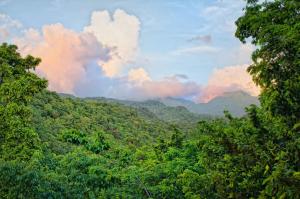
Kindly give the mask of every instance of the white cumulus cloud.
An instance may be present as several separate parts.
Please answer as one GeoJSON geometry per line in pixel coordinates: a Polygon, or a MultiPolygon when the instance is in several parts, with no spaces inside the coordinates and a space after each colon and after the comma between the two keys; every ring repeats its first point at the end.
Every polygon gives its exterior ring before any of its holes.
{"type": "Polygon", "coordinates": [[[84,28],[84,31],[94,34],[99,42],[113,50],[111,53],[111,58],[106,62],[99,62],[99,64],[106,75],[110,77],[118,76],[122,70],[124,66],[135,59],[139,44],[140,23],[139,19],[135,16],[127,13],[124,10],[118,9],[112,14],[112,17],[108,11],[94,11],[92,14],[91,21],[90,25],[84,28]]]}

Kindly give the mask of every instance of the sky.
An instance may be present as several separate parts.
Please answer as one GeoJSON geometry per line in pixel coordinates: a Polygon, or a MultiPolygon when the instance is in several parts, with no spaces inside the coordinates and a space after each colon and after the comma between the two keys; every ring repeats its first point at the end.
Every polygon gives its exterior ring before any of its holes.
{"type": "Polygon", "coordinates": [[[153,0],[149,1],[135,0],[30,0],[0,0],[0,42],[6,42],[16,44],[19,48],[19,52],[24,56],[31,54],[42,59],[40,66],[35,71],[39,76],[47,79],[49,90],[71,94],[81,97],[101,96],[124,99],[140,100],[171,97],[189,99],[197,102],[206,102],[227,92],[238,90],[242,90],[254,96],[259,95],[259,90],[254,84],[246,71],[247,66],[251,64],[251,53],[255,48],[250,44],[242,44],[234,35],[236,27],[234,21],[243,14],[244,0],[153,0]]]}

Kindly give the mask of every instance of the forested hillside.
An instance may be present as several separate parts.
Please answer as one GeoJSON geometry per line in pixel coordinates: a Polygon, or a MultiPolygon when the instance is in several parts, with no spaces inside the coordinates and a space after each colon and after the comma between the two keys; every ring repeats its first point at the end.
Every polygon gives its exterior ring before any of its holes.
{"type": "MultiPolygon", "coordinates": [[[[92,99],[82,99],[59,95],[53,92],[47,91],[47,81],[37,76],[34,71],[42,60],[29,55],[23,58],[15,45],[5,44],[0,45],[0,198],[158,198],[266,198],[295,199],[300,198],[300,82],[300,3],[296,0],[278,0],[265,3],[254,0],[248,0],[244,15],[236,21],[237,26],[236,37],[243,42],[250,40],[258,47],[253,54],[253,63],[248,69],[255,83],[261,87],[260,106],[252,105],[246,108],[246,115],[242,117],[235,117],[225,110],[224,117],[211,120],[199,120],[194,126],[190,124],[199,118],[186,114],[186,109],[181,109],[185,116],[178,120],[173,120],[169,115],[159,118],[156,114],[140,107],[130,107],[114,102],[92,99]]],[[[161,106],[150,101],[143,106],[161,106]]],[[[168,114],[173,111],[181,111],[176,108],[163,112],[168,114]]]]}
{"type": "Polygon", "coordinates": [[[148,112],[152,113],[154,117],[156,117],[163,121],[170,123],[176,123],[188,125],[192,125],[196,123],[201,120],[206,120],[218,117],[215,115],[203,114],[199,114],[191,112],[184,106],[168,106],[158,100],[135,101],[126,100],[122,100],[102,98],[87,98],[85,99],[89,101],[104,102],[108,102],[122,104],[131,107],[135,108],[140,114],[141,115],[145,115],[143,114],[149,115],[148,112]]]}
{"type": "MultiPolygon", "coordinates": [[[[153,114],[146,109],[142,111],[115,103],[84,100],[79,98],[60,97],[60,96],[53,92],[44,91],[35,97],[31,104],[33,112],[33,123],[36,131],[40,133],[42,138],[55,142],[59,139],[59,135],[66,131],[70,131],[83,132],[87,134],[91,134],[97,132],[101,132],[113,143],[117,145],[121,144],[138,146],[155,142],[157,137],[161,136],[163,138],[170,137],[170,133],[172,129],[170,125],[160,120],[153,114]]],[[[55,145],[60,146],[61,142],[55,145]]]]}

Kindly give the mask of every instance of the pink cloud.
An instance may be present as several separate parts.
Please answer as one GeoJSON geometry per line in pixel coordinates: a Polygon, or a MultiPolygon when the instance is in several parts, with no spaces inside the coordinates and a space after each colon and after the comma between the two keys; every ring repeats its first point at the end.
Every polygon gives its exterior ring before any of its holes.
{"type": "Polygon", "coordinates": [[[141,88],[143,95],[152,98],[158,97],[162,98],[169,97],[176,97],[191,96],[196,94],[200,92],[200,88],[199,85],[194,82],[183,82],[176,78],[165,78],[165,79],[157,81],[147,81],[143,83],[141,88]]]}
{"type": "Polygon", "coordinates": [[[131,98],[140,99],[147,99],[173,97],[177,97],[192,96],[200,92],[200,85],[194,82],[189,81],[185,81],[186,79],[179,75],[169,76],[171,77],[166,77],[161,80],[152,80],[146,70],[142,68],[137,68],[135,69],[131,69],[128,74],[127,79],[127,84],[129,89],[127,91],[131,98]]]}
{"type": "Polygon", "coordinates": [[[130,90],[127,90],[128,93],[131,93],[131,97],[135,97],[139,99],[158,98],[173,97],[190,97],[194,98],[196,102],[207,102],[218,96],[222,96],[226,92],[242,90],[254,96],[258,96],[261,90],[255,85],[247,71],[247,65],[238,65],[236,66],[230,66],[219,69],[214,70],[208,81],[207,85],[200,85],[195,82],[180,78],[180,76],[173,76],[167,77],[161,80],[155,80],[151,79],[146,71],[142,68],[135,69],[129,72],[128,78],[130,86],[130,90]]]}
{"type": "Polygon", "coordinates": [[[73,93],[77,83],[79,81],[85,77],[85,71],[87,66],[93,61],[102,61],[108,59],[108,50],[102,47],[102,46],[92,34],[82,32],[78,33],[71,30],[67,29],[61,24],[56,24],[52,25],[45,25],[42,30],[41,34],[37,31],[33,29],[28,29],[23,38],[17,38],[15,41],[20,48],[21,53],[26,54],[31,54],[34,56],[40,57],[42,61],[40,65],[37,69],[37,73],[49,80],[49,89],[54,90],[58,92],[73,93]]]}
{"type": "Polygon", "coordinates": [[[197,101],[202,102],[207,102],[216,97],[219,96],[223,95],[225,92],[232,91],[242,90],[254,96],[258,96],[260,92],[260,90],[253,82],[251,77],[246,70],[248,66],[246,65],[239,65],[237,66],[231,66],[215,70],[209,79],[208,84],[204,87],[203,88],[201,94],[198,99],[197,101]]]}
{"type": "Polygon", "coordinates": [[[151,79],[149,75],[145,70],[144,68],[133,68],[135,69],[131,69],[128,73],[128,78],[129,82],[140,83],[147,81],[151,81],[151,79]]]}

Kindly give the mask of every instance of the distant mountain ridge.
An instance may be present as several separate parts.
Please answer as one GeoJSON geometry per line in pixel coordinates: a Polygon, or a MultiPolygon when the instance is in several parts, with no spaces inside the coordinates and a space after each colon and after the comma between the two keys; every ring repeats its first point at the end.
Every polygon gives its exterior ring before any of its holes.
{"type": "MultiPolygon", "coordinates": [[[[192,122],[192,123],[196,122],[200,120],[210,119],[214,117],[222,117],[224,114],[224,110],[228,110],[233,116],[243,116],[245,113],[245,108],[251,104],[259,105],[259,101],[257,97],[254,97],[245,92],[241,91],[234,92],[228,92],[221,96],[215,98],[207,103],[200,103],[198,104],[188,100],[169,97],[168,98],[149,100],[142,101],[122,100],[110,98],[100,97],[91,97],[83,98],[83,100],[94,100],[102,102],[113,103],[117,103],[136,108],[141,115],[145,117],[151,117],[155,116],[160,119],[167,122],[183,122],[187,123],[192,122]]],[[[59,94],[63,97],[69,97],[74,98],[74,96],[67,94],[59,94]]]]}
{"type": "Polygon", "coordinates": [[[85,100],[89,100],[112,103],[116,103],[132,107],[136,109],[140,115],[146,118],[155,116],[155,117],[166,122],[175,123],[195,123],[199,121],[200,120],[205,120],[210,119],[213,117],[209,115],[200,114],[189,111],[186,107],[182,106],[168,106],[158,100],[135,101],[125,100],[114,99],[110,98],[98,97],[93,97],[91,98],[84,98],[85,100]]]}
{"type": "Polygon", "coordinates": [[[222,116],[224,110],[228,110],[232,115],[237,116],[242,116],[246,113],[245,112],[244,108],[252,104],[259,105],[259,101],[257,97],[252,96],[247,93],[243,91],[237,91],[233,92],[228,92],[223,95],[224,96],[219,96],[213,99],[207,103],[201,103],[197,104],[191,101],[182,99],[170,98],[160,99],[161,102],[168,106],[184,106],[190,111],[194,113],[218,116],[222,116]]]}

